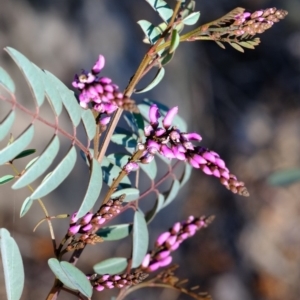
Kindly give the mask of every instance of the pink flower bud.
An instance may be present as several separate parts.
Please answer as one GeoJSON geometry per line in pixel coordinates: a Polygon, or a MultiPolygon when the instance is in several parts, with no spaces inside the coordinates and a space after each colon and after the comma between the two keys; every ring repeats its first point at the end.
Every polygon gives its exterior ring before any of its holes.
{"type": "Polygon", "coordinates": [[[167,239],[165,243],[168,248],[175,244],[176,240],[177,240],[177,236],[176,235],[172,235],[174,236],[171,236],[167,239]]]}
{"type": "Polygon", "coordinates": [[[147,268],[149,266],[150,260],[150,254],[148,253],[144,258],[141,265],[143,268],[147,268]]]}
{"type": "Polygon", "coordinates": [[[193,140],[197,141],[201,141],[202,139],[202,137],[197,133],[187,133],[183,134],[185,138],[189,141],[193,140]]]}
{"type": "Polygon", "coordinates": [[[89,223],[90,223],[91,220],[93,216],[93,213],[89,213],[91,212],[88,213],[82,218],[80,223],[81,225],[85,225],[89,223]]]}
{"type": "Polygon", "coordinates": [[[71,215],[70,220],[70,224],[74,224],[75,223],[78,221],[77,212],[75,212],[71,215]]]}
{"type": "Polygon", "coordinates": [[[105,287],[99,284],[96,286],[95,285],[95,289],[100,292],[104,290],[105,288],[105,287]]]}
{"type": "Polygon", "coordinates": [[[208,152],[204,152],[201,156],[208,161],[213,162],[211,163],[215,163],[215,157],[212,153],[208,152]]]}
{"type": "Polygon", "coordinates": [[[166,114],[163,120],[163,124],[164,128],[168,129],[170,127],[175,116],[178,112],[178,106],[174,106],[176,107],[171,108],[166,114]]]}
{"type": "Polygon", "coordinates": [[[164,251],[161,251],[155,255],[155,259],[159,261],[160,261],[169,256],[170,255],[170,251],[166,250],[162,250],[164,251]]]}
{"type": "Polygon", "coordinates": [[[93,226],[91,225],[93,224],[88,224],[86,225],[82,227],[81,226],[81,231],[82,231],[86,232],[91,230],[93,226]]]}
{"type": "Polygon", "coordinates": [[[145,270],[149,272],[154,272],[155,271],[160,267],[160,263],[158,262],[154,262],[156,263],[153,263],[145,270]]]}
{"type": "Polygon", "coordinates": [[[98,59],[92,69],[94,73],[98,74],[103,68],[105,64],[105,59],[103,55],[99,55],[98,59]]]}
{"type": "Polygon", "coordinates": [[[105,117],[100,120],[100,124],[103,126],[105,126],[110,122],[111,118],[112,117],[107,117],[109,116],[105,117]]]}
{"type": "Polygon", "coordinates": [[[181,226],[180,222],[177,222],[173,225],[172,230],[172,234],[176,234],[180,231],[181,227],[181,226]]]}
{"type": "Polygon", "coordinates": [[[162,233],[158,238],[157,237],[156,244],[155,243],[156,247],[159,247],[160,246],[170,237],[171,233],[169,231],[167,232],[162,233]]]}
{"type": "Polygon", "coordinates": [[[101,83],[105,85],[108,84],[109,84],[113,81],[109,78],[107,77],[103,77],[99,79],[99,83],[101,83]]]}
{"type": "Polygon", "coordinates": [[[81,225],[72,225],[74,226],[70,226],[68,230],[68,235],[71,236],[72,236],[78,233],[81,227],[81,225]]]}
{"type": "Polygon", "coordinates": [[[169,256],[163,259],[164,260],[159,261],[160,267],[164,267],[168,265],[172,262],[172,258],[173,257],[169,256]]]}
{"type": "Polygon", "coordinates": [[[157,125],[158,125],[158,119],[160,116],[158,108],[156,104],[154,104],[150,106],[149,112],[149,116],[150,124],[154,126],[157,125]]]}

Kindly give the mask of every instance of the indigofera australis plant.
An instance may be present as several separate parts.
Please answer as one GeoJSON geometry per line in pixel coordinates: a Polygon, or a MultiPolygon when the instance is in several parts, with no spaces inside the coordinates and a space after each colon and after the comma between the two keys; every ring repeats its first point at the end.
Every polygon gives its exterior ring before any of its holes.
{"type": "MultiPolygon", "coordinates": [[[[0,124],[0,140],[5,139],[16,121],[16,109],[31,117],[31,123],[16,139],[10,138],[7,145],[0,152],[0,164],[10,166],[15,174],[0,177],[1,184],[13,181],[12,189],[19,189],[28,186],[32,193],[24,200],[20,213],[20,218],[30,211],[30,207],[36,202],[41,206],[44,216],[42,220],[48,223],[53,245],[53,257],[47,262],[55,277],[55,281],[45,299],[58,299],[62,290],[80,299],[91,299],[93,292],[97,293],[107,289],[115,289],[118,300],[124,299],[129,293],[141,288],[153,286],[176,289],[196,299],[203,299],[208,296],[182,286],[182,281],[173,274],[176,267],[172,266],[172,254],[186,239],[195,235],[197,231],[208,226],[214,216],[188,216],[185,221],[176,223],[156,239],[155,245],[148,250],[148,225],[157,213],[173,201],[181,187],[186,183],[193,168],[200,169],[203,173],[217,178],[230,191],[245,197],[249,195],[245,184],[232,174],[219,154],[198,144],[202,139],[199,133],[188,131],[185,122],[178,115],[178,106],[167,108],[158,102],[146,99],[137,104],[131,96],[135,93],[147,92],[160,82],[165,72],[164,66],[172,59],[180,43],[201,40],[211,40],[223,48],[228,44],[242,53],[244,48],[253,49],[260,43],[258,36],[286,16],[288,12],[275,8],[264,9],[251,13],[242,8],[236,8],[217,20],[202,25],[191,31],[184,32],[185,27],[196,24],[201,12],[195,12],[195,1],[170,1],[174,6],[173,10],[164,0],[146,0],[164,21],[160,25],[154,25],[144,19],[138,22],[146,36],[144,42],[151,44],[136,72],[123,92],[111,79],[102,75],[106,59],[100,54],[91,70],[75,75],[72,85],[79,91],[76,95],[51,73],[38,67],[18,51],[10,47],[4,48],[20,68],[30,87],[35,103],[35,112],[31,111],[16,100],[14,82],[5,70],[0,69],[1,100],[11,105],[11,109],[0,124]],[[69,223],[65,228],[65,237],[58,243],[52,225],[56,218],[67,218],[69,215],[61,213],[54,217],[49,215],[43,198],[58,187],[72,171],[76,163],[79,151],[87,165],[86,173],[89,177],[86,193],[78,210],[70,213],[69,223]],[[98,262],[96,256],[94,268],[89,274],[85,274],[75,266],[86,247],[99,247],[108,240],[117,240],[132,234],[132,253],[127,257],[114,257],[98,262]],[[35,125],[39,122],[55,130],[49,143],[39,156],[30,161],[23,170],[18,170],[16,161],[34,153],[35,149],[28,148],[35,133],[35,125]],[[64,158],[33,189],[29,184],[39,179],[49,168],[59,152],[60,144],[58,134],[72,143],[64,158]],[[68,113],[74,134],[67,133],[58,122],[63,106],[68,113]],[[133,221],[125,224],[110,225],[111,221],[129,209],[134,211],[133,221]],[[153,68],[158,69],[155,78],[144,89],[137,89],[138,81],[153,68]],[[40,114],[40,108],[46,99],[53,110],[53,124],[46,120],[40,114]],[[149,193],[155,198],[155,206],[148,211],[142,211],[140,204],[149,193]],[[141,172],[151,180],[151,186],[141,193],[139,183],[141,172]],[[111,142],[123,147],[123,152],[113,152],[109,154],[107,150],[111,142]],[[163,162],[168,171],[159,178],[157,159],[163,162]],[[81,141],[77,135],[77,129],[84,126],[87,142],[81,141]],[[173,181],[169,189],[162,191],[158,187],[167,179],[173,181]],[[128,129],[117,127],[122,114],[128,126],[128,129]],[[104,182],[108,187],[106,194],[99,196],[104,182]],[[179,177],[175,171],[180,165],[185,167],[179,177]],[[70,254],[70,259],[65,260],[66,253],[70,254]]],[[[1,251],[8,299],[20,299],[24,284],[24,274],[21,256],[17,244],[6,229],[2,228],[0,232],[1,251]]]]}

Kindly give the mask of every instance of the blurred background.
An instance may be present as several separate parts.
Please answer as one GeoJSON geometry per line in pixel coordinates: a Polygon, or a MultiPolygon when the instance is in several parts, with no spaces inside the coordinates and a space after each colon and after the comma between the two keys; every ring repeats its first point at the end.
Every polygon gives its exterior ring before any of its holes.
{"type": "MultiPolygon", "coordinates": [[[[161,231],[167,230],[176,220],[184,220],[190,215],[215,215],[216,219],[209,227],[184,243],[174,255],[173,261],[181,265],[176,274],[182,279],[189,279],[188,287],[199,285],[201,291],[210,293],[214,300],[298,300],[300,296],[300,203],[299,199],[300,187],[298,183],[282,187],[271,186],[266,179],[275,171],[300,168],[300,108],[299,104],[300,88],[300,0],[277,1],[273,0],[202,0],[197,2],[196,9],[201,11],[200,24],[215,19],[236,7],[243,7],[252,12],[261,8],[278,7],[289,11],[289,15],[285,19],[260,36],[262,43],[254,50],[245,50],[244,54],[236,51],[228,45],[224,51],[213,42],[182,43],[176,53],[175,58],[166,68],[166,74],[160,85],[148,93],[132,97],[138,102],[145,97],[163,102],[169,106],[179,105],[179,113],[188,123],[189,131],[198,131],[203,137],[201,144],[219,153],[225,160],[230,170],[246,183],[250,194],[248,198],[234,195],[228,191],[214,178],[206,176],[198,170],[193,171],[191,179],[172,204],[157,215],[157,220],[151,224],[151,243],[161,231]]],[[[110,77],[124,89],[148,48],[142,41],[143,34],[136,22],[142,18],[155,23],[162,22],[144,0],[113,1],[109,0],[96,1],[22,0],[2,0],[0,12],[0,49],[10,46],[18,50],[40,67],[49,70],[69,86],[75,73],[91,67],[100,53],[106,57],[106,64],[103,74],[110,77]]],[[[23,201],[30,193],[24,189],[13,194],[8,183],[1,188],[0,226],[9,229],[20,247],[25,264],[26,282],[22,299],[45,299],[53,281],[53,276],[47,265],[47,259],[53,255],[47,225],[43,224],[32,234],[32,229],[43,216],[40,208],[36,203],[24,218],[19,219],[19,212],[23,201]]],[[[82,200],[87,182],[85,162],[79,160],[75,170],[62,186],[44,200],[51,215],[74,212],[82,200]]],[[[85,272],[90,272],[93,264],[111,256],[128,254],[130,250],[130,239],[114,243],[106,243],[85,252],[79,265],[85,272]]],[[[17,87],[17,99],[33,108],[31,95],[21,74],[6,52],[0,51],[0,64],[14,77],[17,87]]],[[[148,289],[131,294],[127,299],[191,299],[187,296],[170,290],[148,289]]],[[[33,147],[45,146],[52,133],[38,126],[38,136],[33,143],[33,147]]],[[[66,231],[68,224],[67,220],[57,220],[53,222],[58,241],[66,231]]],[[[13,135],[21,131],[30,119],[21,113],[13,135]]],[[[93,299],[108,299],[116,290],[93,295],[93,299]]],[[[3,275],[0,271],[0,298],[5,299],[3,275]]],[[[10,108],[1,103],[0,119],[10,108]]],[[[51,110],[45,106],[43,113],[51,120],[51,110]]],[[[73,299],[72,296],[62,293],[60,299],[73,299]]],[[[67,118],[60,119],[62,126],[68,126],[67,118]]],[[[1,174],[8,173],[9,167],[2,167],[1,174]]],[[[62,157],[68,147],[67,141],[62,150],[62,157]]]]}

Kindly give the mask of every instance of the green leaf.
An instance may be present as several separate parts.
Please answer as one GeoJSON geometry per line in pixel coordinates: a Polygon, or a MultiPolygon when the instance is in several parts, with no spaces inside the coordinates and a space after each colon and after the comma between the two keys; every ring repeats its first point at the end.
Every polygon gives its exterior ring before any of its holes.
{"type": "Polygon", "coordinates": [[[48,71],[46,71],[46,74],[52,79],[52,83],[56,86],[57,91],[60,96],[64,106],[66,109],[74,126],[77,127],[79,124],[81,120],[82,113],[82,109],[78,103],[75,97],[74,92],[69,89],[56,77],[48,71]]]}
{"type": "MultiPolygon", "coordinates": [[[[32,194],[30,197],[33,199],[37,199],[43,197],[48,194],[56,188],[61,182],[65,180],[65,179],[70,173],[75,165],[77,154],[74,146],[71,146],[70,150],[68,152],[61,162],[58,165],[51,173],[52,174],[46,178],[32,194]]],[[[33,168],[31,168],[27,171],[29,171],[33,168]]]]}
{"type": "Polygon", "coordinates": [[[289,169],[291,170],[286,170],[278,171],[269,176],[268,181],[268,182],[270,185],[279,186],[286,186],[291,184],[296,183],[300,181],[300,169],[289,169]]]}
{"type": "Polygon", "coordinates": [[[61,97],[58,92],[55,82],[53,80],[53,75],[49,72],[45,70],[44,69],[43,76],[43,80],[45,88],[46,98],[47,96],[48,101],[56,116],[58,116],[61,114],[63,106],[61,97]]]}
{"type": "Polygon", "coordinates": [[[4,85],[10,92],[15,93],[15,86],[14,82],[11,78],[9,74],[1,67],[0,68],[0,83],[4,85]]]}
{"type": "Polygon", "coordinates": [[[26,171],[14,184],[12,187],[14,189],[18,189],[23,187],[31,183],[44,173],[51,164],[55,158],[58,152],[60,144],[59,143],[59,138],[55,135],[44,151],[39,157],[34,159],[34,161],[29,162],[29,164],[25,167],[26,171]]]}
{"type": "Polygon", "coordinates": [[[137,139],[133,135],[121,134],[114,134],[111,138],[111,140],[112,142],[122,146],[132,148],[136,148],[137,144],[137,139]]]}
{"type": "MultiPolygon", "coordinates": [[[[121,168],[114,164],[106,157],[104,157],[101,163],[103,175],[103,181],[109,186],[111,186],[114,179],[118,177],[119,173],[123,170],[121,168]]],[[[127,175],[122,180],[120,186],[124,188],[127,187],[131,187],[131,183],[127,175]]]]}
{"type": "Polygon", "coordinates": [[[133,242],[132,263],[132,268],[135,268],[139,266],[142,262],[147,252],[148,248],[149,238],[147,225],[146,221],[142,212],[137,210],[135,213],[134,217],[133,232],[133,242]]]}
{"type": "Polygon", "coordinates": [[[93,114],[90,109],[88,109],[82,111],[82,121],[85,129],[88,136],[88,139],[91,140],[93,139],[96,133],[96,127],[95,120],[93,114]]]}
{"type": "Polygon", "coordinates": [[[156,215],[163,207],[164,202],[165,200],[165,196],[159,193],[155,203],[154,207],[149,211],[146,213],[146,217],[145,218],[148,224],[153,220],[156,215]]]}
{"type": "Polygon", "coordinates": [[[44,87],[42,77],[41,75],[42,71],[32,63],[22,54],[16,50],[10,47],[5,48],[5,49],[8,53],[11,56],[22,72],[27,82],[31,87],[31,90],[39,107],[43,104],[44,100],[44,87]]]}
{"type": "Polygon", "coordinates": [[[24,271],[22,259],[18,246],[15,241],[10,235],[10,233],[4,228],[0,228],[0,247],[3,267],[5,283],[6,292],[8,300],[17,300],[21,298],[22,293],[24,286],[24,271]]]}
{"type": "Polygon", "coordinates": [[[172,53],[176,50],[179,45],[180,41],[180,37],[177,30],[175,29],[173,29],[171,38],[171,42],[169,52],[172,53]]]}
{"type": "Polygon", "coordinates": [[[221,47],[222,49],[226,49],[225,48],[224,44],[219,41],[215,41],[219,47],[221,47]]]}
{"type": "Polygon", "coordinates": [[[157,174],[157,165],[155,159],[154,159],[148,164],[140,164],[140,167],[151,180],[154,180],[157,174]]]}
{"type": "Polygon", "coordinates": [[[174,55],[174,51],[173,53],[169,53],[168,49],[169,50],[168,48],[165,52],[165,55],[163,52],[162,57],[163,57],[161,61],[161,64],[164,66],[170,62],[173,58],[174,55]]]}
{"type": "Polygon", "coordinates": [[[235,49],[240,52],[244,53],[244,49],[239,45],[238,44],[229,42],[230,45],[235,49]]]}
{"type": "Polygon", "coordinates": [[[181,180],[180,178],[180,183],[181,187],[187,182],[191,175],[193,168],[190,164],[186,163],[185,162],[185,167],[181,180]]]}
{"type": "Polygon", "coordinates": [[[240,45],[246,48],[251,49],[255,49],[254,45],[252,45],[252,44],[245,41],[241,41],[240,43],[239,41],[239,45],[240,45]]]}
{"type": "Polygon", "coordinates": [[[14,160],[28,156],[36,152],[36,149],[26,149],[28,150],[24,150],[13,159],[14,160]]]}
{"type": "Polygon", "coordinates": [[[155,44],[155,43],[160,37],[162,33],[158,26],[156,27],[148,21],[144,20],[141,20],[137,22],[140,26],[142,29],[148,40],[151,44],[155,44]]]}
{"type": "Polygon", "coordinates": [[[14,179],[16,177],[13,175],[6,175],[1,177],[0,178],[0,185],[4,184],[14,179]]]}
{"type": "Polygon", "coordinates": [[[82,203],[77,213],[77,217],[80,218],[84,216],[88,211],[92,209],[92,208],[96,202],[101,191],[102,185],[102,169],[100,163],[96,160],[98,159],[93,159],[92,161],[92,165],[88,187],[84,198],[82,203]]]}
{"type": "Polygon", "coordinates": [[[161,0],[146,0],[152,7],[153,9],[157,11],[160,17],[167,23],[169,22],[173,14],[173,10],[170,7],[165,1],[161,0]]]}
{"type": "Polygon", "coordinates": [[[132,229],[133,226],[130,224],[118,224],[120,225],[115,225],[104,227],[100,229],[96,232],[97,235],[103,238],[104,241],[112,241],[122,239],[126,237],[131,233],[132,229]]]}
{"type": "Polygon", "coordinates": [[[179,191],[181,186],[179,181],[178,180],[174,180],[172,184],[171,188],[167,194],[166,197],[163,207],[165,207],[171,203],[175,198],[177,195],[179,191]]]}
{"type": "Polygon", "coordinates": [[[70,263],[65,261],[60,262],[60,264],[63,271],[72,282],[73,286],[77,287],[76,288],[79,292],[87,297],[91,297],[93,293],[93,289],[91,284],[84,273],[76,267],[70,263]]]}
{"type": "Polygon", "coordinates": [[[0,141],[2,141],[6,135],[7,135],[11,128],[14,122],[15,118],[15,113],[14,111],[10,111],[10,112],[1,123],[0,126],[0,141]]]}
{"type": "Polygon", "coordinates": [[[25,148],[28,146],[32,139],[34,134],[34,128],[32,124],[13,142],[0,151],[0,165],[2,165],[7,162],[10,161],[20,153],[25,148]]]}
{"type": "Polygon", "coordinates": [[[126,195],[124,201],[124,202],[128,202],[133,201],[138,199],[140,195],[140,191],[138,189],[134,188],[125,188],[127,189],[122,189],[115,192],[114,192],[111,196],[112,199],[117,198],[124,194],[126,195]]]}
{"type": "Polygon", "coordinates": [[[113,275],[117,274],[125,270],[128,264],[127,259],[122,257],[115,257],[113,258],[107,259],[94,265],[93,268],[94,272],[95,272],[98,274],[102,275],[106,274],[113,275]]]}
{"type": "Polygon", "coordinates": [[[152,89],[158,84],[161,83],[159,82],[163,79],[165,72],[165,70],[162,66],[158,71],[155,77],[151,83],[146,87],[140,90],[134,92],[137,94],[142,93],[143,93],[152,89]]]}
{"type": "Polygon", "coordinates": [[[27,197],[24,201],[21,208],[20,213],[20,218],[24,216],[29,210],[31,207],[33,203],[33,200],[29,197],[27,197]]]}
{"type": "Polygon", "coordinates": [[[200,16],[200,12],[194,12],[192,13],[182,20],[182,22],[186,25],[194,25],[199,20],[200,16]]]}

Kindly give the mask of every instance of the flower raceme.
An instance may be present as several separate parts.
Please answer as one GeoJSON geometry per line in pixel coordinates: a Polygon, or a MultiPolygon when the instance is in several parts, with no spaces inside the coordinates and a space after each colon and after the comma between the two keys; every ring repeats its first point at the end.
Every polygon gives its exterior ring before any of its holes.
{"type": "Polygon", "coordinates": [[[194,146],[192,142],[202,140],[201,136],[197,133],[186,133],[182,132],[176,126],[172,126],[173,119],[178,112],[178,107],[171,108],[166,114],[162,121],[162,127],[159,126],[160,113],[156,103],[150,106],[149,115],[150,124],[144,128],[144,133],[146,137],[145,150],[140,159],[141,163],[149,163],[157,152],[167,158],[172,159],[177,159],[185,161],[195,168],[200,169],[207,175],[212,175],[220,179],[220,182],[228,189],[243,196],[248,196],[249,194],[243,182],[237,180],[236,176],[230,173],[224,162],[217,153],[201,146],[194,146]]]}
{"type": "Polygon", "coordinates": [[[169,265],[172,261],[171,252],[177,250],[181,243],[188,238],[193,236],[199,230],[208,226],[212,221],[214,217],[207,217],[195,218],[194,216],[190,216],[186,221],[182,222],[178,222],[174,224],[172,228],[167,231],[163,233],[157,238],[154,249],[146,255],[143,261],[140,269],[145,272],[153,272],[157,270],[162,267],[169,265]]]}

